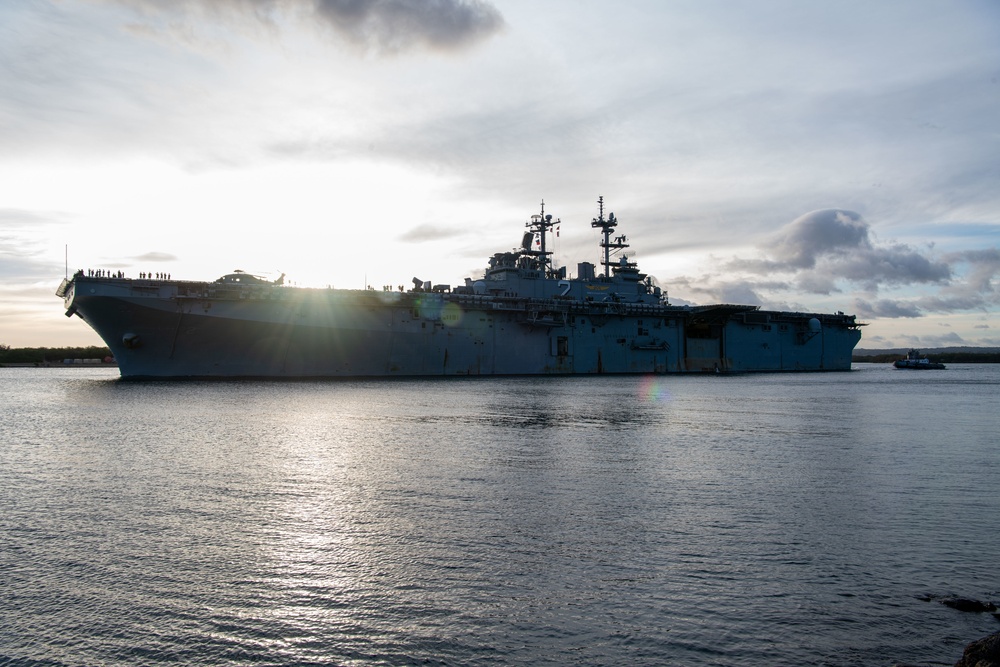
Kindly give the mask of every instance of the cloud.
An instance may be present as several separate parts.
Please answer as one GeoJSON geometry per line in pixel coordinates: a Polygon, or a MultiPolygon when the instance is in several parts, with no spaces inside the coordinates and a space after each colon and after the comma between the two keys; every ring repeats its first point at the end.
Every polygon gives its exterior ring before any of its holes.
{"type": "Polygon", "coordinates": [[[927,311],[943,313],[978,310],[987,311],[1000,305],[1000,291],[997,284],[1000,273],[1000,248],[990,248],[950,253],[945,257],[955,269],[957,277],[946,285],[936,294],[925,297],[921,303],[927,311]]]}
{"type": "MultiPolygon", "coordinates": [[[[1000,304],[1000,292],[996,284],[1000,268],[1000,248],[987,248],[946,254],[944,263],[930,262],[909,249],[896,253],[892,268],[875,266],[866,268],[861,277],[872,280],[879,279],[889,283],[904,277],[910,282],[938,282],[942,286],[936,293],[924,294],[907,300],[879,299],[872,301],[862,298],[854,299],[854,308],[859,316],[869,318],[905,318],[920,317],[927,313],[947,314],[980,310],[988,311],[1000,304]],[[946,268],[952,277],[947,282],[938,279],[946,268]]],[[[876,249],[872,257],[893,256],[891,251],[884,253],[876,249]]]]}
{"type": "Polygon", "coordinates": [[[804,273],[798,277],[797,287],[801,290],[813,294],[828,295],[844,291],[838,287],[836,283],[836,279],[832,276],[815,273],[804,273]]]}
{"type": "Polygon", "coordinates": [[[672,281],[670,285],[685,297],[695,299],[702,303],[733,300],[775,308],[782,294],[791,292],[829,295],[847,293],[852,302],[853,312],[863,319],[905,319],[920,318],[932,313],[941,314],[975,311],[992,312],[1000,303],[1000,250],[996,247],[932,255],[932,248],[922,249],[898,242],[880,243],[860,214],[846,209],[823,209],[800,216],[767,237],[757,257],[735,257],[719,264],[723,270],[710,272],[696,279],[684,277],[672,281]]]}
{"type": "Polygon", "coordinates": [[[42,280],[51,279],[53,275],[60,275],[63,270],[62,264],[55,265],[47,255],[46,239],[44,237],[45,229],[50,226],[64,224],[64,214],[15,208],[0,208],[0,279],[4,284],[4,288],[9,288],[16,283],[32,283],[42,280]]]}
{"type": "Polygon", "coordinates": [[[493,6],[479,0],[316,0],[316,14],[327,21],[332,28],[358,46],[384,52],[396,52],[420,45],[439,50],[451,50],[465,47],[490,36],[503,27],[503,18],[493,6]]]}
{"type": "Polygon", "coordinates": [[[855,314],[862,319],[871,318],[920,318],[923,314],[919,308],[903,301],[883,299],[872,302],[859,298],[854,300],[853,307],[855,314]]]}
{"type": "Polygon", "coordinates": [[[917,283],[944,283],[952,276],[952,269],[948,264],[941,262],[934,262],[908,246],[900,243],[882,247],[859,249],[859,252],[839,258],[828,269],[836,272],[839,276],[852,281],[866,284],[873,290],[884,284],[902,285],[917,283]]]}
{"type": "MultiPolygon", "coordinates": [[[[329,29],[352,45],[366,52],[394,54],[421,48],[439,51],[456,51],[491,37],[504,27],[504,20],[497,8],[482,0],[104,0],[139,10],[147,22],[159,17],[166,17],[165,30],[188,40],[198,25],[202,25],[206,19],[225,22],[233,25],[252,26],[276,33],[287,17],[296,17],[316,26],[329,29]]],[[[156,34],[160,30],[148,23],[129,26],[136,34],[156,34]]]]}
{"type": "Polygon", "coordinates": [[[47,260],[37,249],[27,249],[15,246],[4,239],[0,239],[0,280],[4,281],[7,285],[4,290],[15,284],[29,284],[44,280],[50,280],[54,277],[61,277],[63,273],[63,267],[47,260]]]}
{"type": "Polygon", "coordinates": [[[36,227],[40,225],[57,224],[62,224],[61,214],[38,212],[15,208],[0,208],[0,230],[4,229],[8,229],[36,227]]]}
{"type": "Polygon", "coordinates": [[[761,275],[788,273],[798,276],[798,288],[809,292],[825,294],[840,291],[835,284],[839,281],[849,281],[863,286],[873,292],[885,285],[907,285],[919,283],[945,283],[952,277],[953,271],[949,263],[931,260],[912,247],[900,243],[878,244],[871,237],[869,224],[856,212],[840,209],[823,209],[804,214],[770,236],[762,246],[765,258],[733,259],[726,265],[730,269],[761,275]]]}
{"type": "Polygon", "coordinates": [[[157,262],[163,262],[176,261],[178,258],[174,255],[167,253],[153,251],[131,258],[136,261],[157,262]]]}
{"type": "MultiPolygon", "coordinates": [[[[907,301],[883,299],[872,302],[862,299],[856,299],[855,304],[858,314],[864,317],[884,317],[888,318],[917,317],[930,312],[943,314],[979,310],[987,311],[1000,305],[1000,291],[996,287],[997,277],[1000,272],[1000,248],[989,248],[947,254],[945,266],[954,277],[943,284],[938,293],[921,295],[918,304],[907,301]]],[[[925,263],[926,259],[918,257],[911,257],[913,264],[926,270],[941,271],[937,264],[925,263]]],[[[911,266],[898,271],[899,275],[918,276],[922,273],[911,266]]],[[[879,274],[891,277],[892,271],[883,268],[869,272],[872,276],[879,274]]],[[[908,257],[910,253],[900,253],[904,257],[908,257]]]]}
{"type": "Polygon", "coordinates": [[[678,305],[693,305],[697,303],[726,303],[763,306],[769,308],[778,308],[779,304],[771,302],[760,294],[760,290],[780,290],[786,288],[788,284],[772,282],[765,282],[754,284],[743,281],[734,281],[714,280],[709,276],[703,276],[699,278],[681,277],[672,278],[669,283],[671,289],[680,289],[693,300],[671,297],[671,303],[678,305]]]}
{"type": "Polygon", "coordinates": [[[787,266],[802,269],[813,268],[818,257],[847,251],[869,249],[871,245],[868,232],[868,226],[857,213],[836,209],[827,209],[808,213],[793,221],[779,232],[773,240],[770,253],[780,262],[787,266]]]}
{"type": "Polygon", "coordinates": [[[428,241],[434,241],[459,236],[463,233],[458,230],[436,226],[429,224],[423,224],[409,230],[399,236],[399,240],[410,243],[420,243],[428,241]]]}
{"type": "Polygon", "coordinates": [[[925,346],[932,347],[944,347],[960,345],[967,345],[968,343],[962,336],[955,332],[951,332],[941,335],[925,335],[919,336],[920,343],[925,346]]]}
{"type": "Polygon", "coordinates": [[[947,259],[952,262],[965,264],[969,266],[969,273],[965,283],[971,288],[981,293],[995,293],[997,289],[995,283],[1000,272],[1000,249],[995,247],[986,249],[965,251],[948,254],[947,259]]]}

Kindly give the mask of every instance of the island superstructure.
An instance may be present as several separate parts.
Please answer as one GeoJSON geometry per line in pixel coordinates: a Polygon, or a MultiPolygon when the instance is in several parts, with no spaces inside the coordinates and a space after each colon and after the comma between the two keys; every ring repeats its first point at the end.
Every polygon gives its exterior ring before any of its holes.
{"type": "Polygon", "coordinates": [[[301,288],[236,271],[213,282],[76,275],[63,280],[56,294],[64,299],[67,316],[77,315],[92,327],[112,350],[123,378],[264,378],[617,374],[850,370],[852,351],[860,339],[860,325],[854,315],[772,311],[749,305],[673,306],[660,288],[629,259],[626,235],[614,236],[619,221],[612,212],[605,216],[603,197],[591,226],[601,232],[601,265],[579,262],[575,276],[569,277],[565,266],[555,268],[546,239],[557,223],[544,207],[526,223],[520,247],[492,255],[482,276],[466,278],[463,286],[437,285],[414,278],[412,289],[397,291],[301,288]]]}

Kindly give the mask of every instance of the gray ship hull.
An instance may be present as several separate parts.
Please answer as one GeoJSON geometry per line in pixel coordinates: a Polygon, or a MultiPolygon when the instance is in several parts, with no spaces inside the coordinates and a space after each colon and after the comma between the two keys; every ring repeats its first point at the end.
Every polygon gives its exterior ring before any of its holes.
{"type": "Polygon", "coordinates": [[[296,288],[270,284],[228,285],[198,282],[90,277],[78,274],[59,287],[69,315],[76,314],[94,328],[115,355],[123,378],[296,378],[687,373],[718,372],[849,371],[852,352],[861,335],[852,315],[761,311],[751,306],[728,305],[697,308],[644,303],[603,302],[430,292],[390,292],[296,288]]]}

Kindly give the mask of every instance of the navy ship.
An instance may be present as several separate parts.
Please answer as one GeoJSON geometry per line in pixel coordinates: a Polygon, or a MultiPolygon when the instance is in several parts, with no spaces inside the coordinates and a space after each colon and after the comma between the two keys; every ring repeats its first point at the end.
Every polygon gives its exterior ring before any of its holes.
{"type": "Polygon", "coordinates": [[[578,263],[575,277],[568,277],[566,267],[554,267],[546,239],[559,222],[544,210],[530,217],[519,248],[492,255],[482,277],[466,278],[464,286],[437,285],[414,278],[412,288],[389,291],[299,288],[238,271],[211,282],[95,275],[79,272],[63,281],[55,294],[64,299],[67,317],[76,315],[92,327],[112,350],[123,378],[298,378],[517,375],[635,374],[727,372],[848,371],[862,325],[853,315],[771,311],[750,305],[673,306],[665,293],[629,259],[627,237],[615,234],[618,221],[599,198],[599,214],[590,224],[601,233],[602,264],[578,263]]]}

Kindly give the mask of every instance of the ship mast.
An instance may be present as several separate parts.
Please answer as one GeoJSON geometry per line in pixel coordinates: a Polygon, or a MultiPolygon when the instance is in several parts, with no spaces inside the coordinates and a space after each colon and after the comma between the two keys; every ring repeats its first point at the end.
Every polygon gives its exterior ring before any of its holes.
{"type": "Polygon", "coordinates": [[[619,250],[630,247],[626,242],[627,238],[624,235],[616,237],[613,242],[610,237],[612,230],[617,226],[618,222],[613,213],[609,213],[608,219],[604,219],[603,204],[603,196],[599,196],[598,202],[599,206],[599,217],[592,220],[592,228],[600,228],[603,236],[603,239],[600,245],[604,250],[604,258],[602,263],[605,268],[605,278],[611,279],[611,263],[610,258],[612,249],[619,250]]]}
{"type": "Polygon", "coordinates": [[[541,267],[547,277],[553,272],[551,258],[552,252],[547,251],[547,233],[551,228],[560,223],[559,219],[554,220],[551,214],[545,215],[544,200],[541,201],[541,214],[536,214],[531,216],[531,220],[526,225],[531,233],[539,235],[539,251],[530,250],[530,254],[538,256],[541,267]]]}

